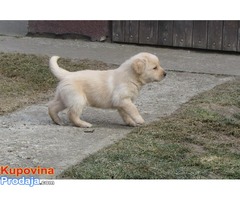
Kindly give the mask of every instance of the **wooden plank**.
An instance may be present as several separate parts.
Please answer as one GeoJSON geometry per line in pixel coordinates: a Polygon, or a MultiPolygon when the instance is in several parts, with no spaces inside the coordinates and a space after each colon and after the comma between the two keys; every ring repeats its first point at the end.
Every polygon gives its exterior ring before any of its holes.
{"type": "Polygon", "coordinates": [[[237,51],[238,39],[238,21],[224,21],[223,24],[223,45],[222,49],[226,51],[237,51]]]}
{"type": "Polygon", "coordinates": [[[192,35],[193,25],[193,21],[174,21],[173,26],[173,46],[184,47],[192,47],[192,35]]]}
{"type": "Polygon", "coordinates": [[[158,21],[140,21],[139,26],[139,43],[142,44],[151,44],[155,45],[157,44],[158,36],[158,21]]]}
{"type": "Polygon", "coordinates": [[[210,49],[217,50],[221,50],[222,48],[222,35],[223,21],[209,21],[208,24],[208,43],[207,48],[210,49]]]}
{"type": "Polygon", "coordinates": [[[193,48],[197,48],[206,49],[207,47],[207,21],[194,21],[193,24],[193,45],[192,43],[193,48]]]}
{"type": "Polygon", "coordinates": [[[139,21],[126,21],[125,24],[125,30],[124,41],[127,43],[138,43],[139,37],[138,32],[139,34],[139,21]]]}
{"type": "Polygon", "coordinates": [[[158,32],[158,43],[159,45],[172,46],[173,44],[173,21],[159,21],[158,26],[159,27],[158,32]]]}
{"type": "Polygon", "coordinates": [[[117,42],[124,42],[124,21],[113,21],[112,24],[112,41],[117,42]]]}

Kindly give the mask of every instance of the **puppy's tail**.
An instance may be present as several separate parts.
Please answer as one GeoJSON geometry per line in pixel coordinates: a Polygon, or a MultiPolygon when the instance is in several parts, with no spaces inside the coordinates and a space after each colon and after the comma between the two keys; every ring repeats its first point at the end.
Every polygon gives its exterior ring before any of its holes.
{"type": "Polygon", "coordinates": [[[54,76],[57,76],[55,77],[59,80],[61,80],[69,74],[72,73],[68,71],[59,67],[57,63],[57,60],[61,57],[57,56],[52,56],[49,61],[49,65],[50,69],[54,76]]]}

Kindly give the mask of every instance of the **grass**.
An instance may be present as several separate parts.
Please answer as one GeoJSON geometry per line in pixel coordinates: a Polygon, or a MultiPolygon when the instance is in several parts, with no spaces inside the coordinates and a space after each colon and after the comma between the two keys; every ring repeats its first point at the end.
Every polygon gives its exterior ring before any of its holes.
{"type": "MultiPolygon", "coordinates": [[[[0,103],[0,115],[8,113],[13,111],[26,105],[45,100],[49,97],[49,92],[53,93],[53,89],[57,86],[57,81],[50,71],[48,67],[48,63],[49,57],[45,56],[28,55],[24,54],[18,54],[0,53],[0,86],[1,90],[0,103]]],[[[74,71],[88,69],[107,69],[113,67],[98,61],[82,60],[78,62],[71,61],[70,59],[62,59],[61,57],[59,65],[70,71],[74,71]]]]}
{"type": "Polygon", "coordinates": [[[216,87],[210,91],[198,95],[171,116],[163,118],[159,121],[145,126],[134,129],[128,136],[115,144],[100,151],[95,154],[90,156],[77,165],[71,167],[57,178],[86,179],[240,179],[240,79],[236,80],[216,87]]]}
{"type": "MultiPolygon", "coordinates": [[[[236,77],[236,80],[218,86],[211,90],[197,96],[184,105],[176,112],[170,116],[148,125],[136,128],[123,139],[115,144],[106,148],[87,158],[79,164],[71,167],[57,178],[86,179],[214,179],[240,179],[240,79],[236,77]]],[[[6,114],[26,105],[45,100],[49,98],[49,91],[52,94],[57,82],[48,69],[48,57],[44,57],[32,55],[0,53],[0,86],[1,90],[0,94],[0,114],[6,114]]],[[[113,67],[101,62],[87,60],[77,61],[72,61],[68,59],[60,59],[60,65],[69,70],[74,71],[84,69],[107,69],[113,67]]]]}

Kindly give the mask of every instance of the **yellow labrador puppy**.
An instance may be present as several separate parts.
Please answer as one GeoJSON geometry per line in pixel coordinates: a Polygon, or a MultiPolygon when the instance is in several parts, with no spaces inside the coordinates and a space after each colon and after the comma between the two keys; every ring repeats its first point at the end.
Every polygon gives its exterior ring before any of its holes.
{"type": "Polygon", "coordinates": [[[89,106],[107,109],[117,109],[120,115],[126,124],[132,126],[140,125],[144,123],[144,119],[142,118],[133,102],[137,97],[142,86],[148,83],[162,80],[167,75],[160,65],[159,59],[155,55],[148,53],[140,53],[127,60],[116,69],[103,71],[87,70],[72,72],[67,71],[59,67],[57,63],[58,56],[51,57],[49,63],[51,71],[59,80],[54,100],[50,102],[48,106],[49,114],[53,121],[57,124],[62,125],[62,122],[58,115],[59,112],[67,108],[68,110],[68,117],[73,124],[79,127],[91,127],[91,124],[80,119],[80,116],[84,107],[89,106]]]}

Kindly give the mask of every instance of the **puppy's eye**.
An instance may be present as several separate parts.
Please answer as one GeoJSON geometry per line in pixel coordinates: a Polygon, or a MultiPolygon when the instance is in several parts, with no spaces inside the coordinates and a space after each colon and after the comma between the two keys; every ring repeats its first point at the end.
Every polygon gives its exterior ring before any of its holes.
{"type": "Polygon", "coordinates": [[[156,66],[152,69],[157,70],[158,67],[156,66]]]}

